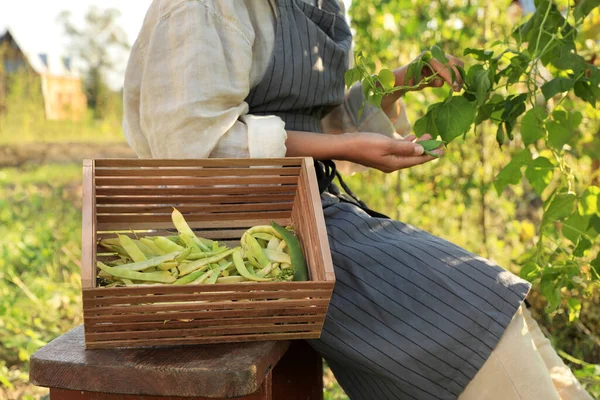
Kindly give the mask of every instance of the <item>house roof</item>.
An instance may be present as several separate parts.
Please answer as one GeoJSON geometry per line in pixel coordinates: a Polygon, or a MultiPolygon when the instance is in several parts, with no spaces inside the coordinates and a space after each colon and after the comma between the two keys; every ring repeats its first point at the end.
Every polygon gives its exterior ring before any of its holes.
{"type": "Polygon", "coordinates": [[[56,51],[48,52],[36,48],[35,43],[30,43],[26,40],[26,35],[20,35],[18,30],[7,26],[0,26],[0,39],[9,34],[27,59],[30,65],[36,73],[57,76],[79,77],[79,71],[73,65],[72,58],[58,53],[56,51]]]}

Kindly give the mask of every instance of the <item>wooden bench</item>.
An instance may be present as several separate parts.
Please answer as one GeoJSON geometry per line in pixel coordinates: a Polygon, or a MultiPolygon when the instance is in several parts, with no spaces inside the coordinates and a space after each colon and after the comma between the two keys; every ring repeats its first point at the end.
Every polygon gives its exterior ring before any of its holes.
{"type": "Polygon", "coordinates": [[[193,346],[112,349],[108,350],[84,350],[84,326],[79,326],[56,339],[36,352],[31,358],[30,381],[39,386],[50,387],[50,400],[148,400],[152,399],[189,400],[225,399],[235,398],[249,400],[321,400],[323,396],[321,357],[304,341],[276,341],[193,346]]]}

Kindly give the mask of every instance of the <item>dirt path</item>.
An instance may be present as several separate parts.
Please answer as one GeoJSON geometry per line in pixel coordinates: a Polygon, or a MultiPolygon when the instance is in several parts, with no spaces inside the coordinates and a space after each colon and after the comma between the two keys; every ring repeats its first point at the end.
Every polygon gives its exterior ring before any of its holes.
{"type": "Polygon", "coordinates": [[[0,145],[0,168],[11,167],[18,167],[25,164],[70,163],[78,163],[87,158],[136,158],[135,154],[126,143],[91,143],[30,143],[14,145],[0,145]]]}

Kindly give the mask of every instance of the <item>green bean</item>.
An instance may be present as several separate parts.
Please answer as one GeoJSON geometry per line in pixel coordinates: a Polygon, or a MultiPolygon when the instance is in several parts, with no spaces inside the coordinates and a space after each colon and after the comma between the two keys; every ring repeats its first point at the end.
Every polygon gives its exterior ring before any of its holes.
{"type": "Polygon", "coordinates": [[[246,235],[246,247],[243,242],[242,244],[247,255],[251,254],[255,259],[258,263],[261,268],[267,267],[270,262],[262,248],[255,238],[251,235],[246,235]]]}
{"type": "MultiPolygon", "coordinates": [[[[182,214],[178,210],[174,208],[171,217],[172,217],[172,221],[176,228],[178,232],[189,237],[203,250],[210,250],[210,247],[206,245],[203,241],[198,238],[189,226],[182,214]]],[[[212,240],[211,243],[212,246],[212,240]]]]}
{"type": "Polygon", "coordinates": [[[189,284],[193,285],[196,284],[201,284],[205,282],[213,273],[215,271],[209,270],[198,278],[189,284]]]}
{"type": "Polygon", "coordinates": [[[221,273],[228,268],[229,265],[221,265],[223,266],[220,266],[216,269],[214,269],[212,275],[206,280],[206,284],[215,284],[221,273]]]}
{"type": "Polygon", "coordinates": [[[184,247],[178,245],[165,237],[159,236],[158,236],[154,238],[154,242],[158,247],[164,251],[169,252],[176,252],[174,251],[180,252],[184,251],[184,247]]]}
{"type": "Polygon", "coordinates": [[[130,237],[125,235],[118,235],[121,246],[122,246],[134,262],[139,262],[145,260],[146,258],[142,251],[138,248],[130,237]]]}
{"type": "Polygon", "coordinates": [[[291,260],[291,264],[297,269],[292,280],[299,281],[304,281],[308,280],[308,272],[305,260],[299,240],[294,234],[275,222],[271,222],[271,224],[276,231],[281,235],[287,244],[291,260]]]}
{"type": "Polygon", "coordinates": [[[250,280],[262,282],[269,281],[273,278],[262,278],[252,274],[247,270],[242,257],[242,251],[238,248],[233,254],[233,262],[236,268],[240,275],[250,280]]]}
{"type": "Polygon", "coordinates": [[[257,239],[261,239],[267,241],[265,242],[269,242],[274,236],[274,235],[266,233],[260,232],[256,232],[251,235],[257,239]]]}
{"type": "Polygon", "coordinates": [[[289,255],[286,253],[273,250],[265,249],[264,252],[269,260],[272,262],[287,263],[291,263],[291,259],[289,255]]]}
{"type": "Polygon", "coordinates": [[[178,263],[175,261],[170,261],[168,262],[164,262],[157,266],[158,269],[162,271],[167,271],[178,266],[178,263]]]}
{"type": "Polygon", "coordinates": [[[205,271],[208,267],[208,265],[206,265],[189,274],[185,276],[181,277],[182,275],[180,270],[180,277],[172,284],[177,285],[185,285],[190,283],[202,276],[205,272],[205,271]]]}
{"type": "Polygon", "coordinates": [[[152,240],[146,237],[142,238],[140,238],[139,241],[154,251],[157,255],[161,255],[166,254],[166,252],[158,247],[152,240]]]}
{"type": "Polygon", "coordinates": [[[120,278],[124,278],[134,280],[148,281],[164,283],[172,283],[177,279],[170,275],[170,273],[165,271],[149,273],[145,273],[128,270],[124,270],[114,267],[110,267],[106,265],[101,262],[98,262],[97,265],[100,269],[108,273],[113,276],[120,278]]]}
{"type": "Polygon", "coordinates": [[[277,250],[278,247],[281,241],[277,238],[275,236],[271,236],[271,238],[268,243],[267,245],[267,249],[270,250],[277,250]]]}
{"type": "Polygon", "coordinates": [[[187,258],[190,254],[192,250],[191,248],[188,248],[185,250],[175,258],[175,261],[179,264],[186,260],[187,258]]]}
{"type": "Polygon", "coordinates": [[[141,271],[153,267],[157,266],[161,264],[169,261],[174,260],[178,253],[175,252],[160,256],[133,263],[119,265],[114,267],[112,267],[120,270],[135,271],[141,271]]]}
{"type": "Polygon", "coordinates": [[[243,282],[248,280],[242,276],[238,275],[235,276],[222,277],[218,278],[217,277],[216,283],[219,284],[227,284],[238,283],[243,282]]]}
{"type": "Polygon", "coordinates": [[[134,239],[133,242],[146,256],[155,256],[160,255],[163,253],[158,253],[144,243],[143,244],[140,240],[134,239]]]}
{"type": "Polygon", "coordinates": [[[194,261],[184,266],[181,266],[179,269],[182,276],[186,275],[192,272],[205,265],[209,266],[209,264],[217,262],[233,253],[239,248],[235,248],[230,250],[211,257],[206,258],[194,261]]]}

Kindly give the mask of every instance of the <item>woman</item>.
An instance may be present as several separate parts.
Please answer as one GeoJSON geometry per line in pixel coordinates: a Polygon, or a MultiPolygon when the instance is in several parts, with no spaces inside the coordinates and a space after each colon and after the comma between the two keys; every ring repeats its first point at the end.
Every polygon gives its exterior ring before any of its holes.
{"type": "MultiPolygon", "coordinates": [[[[310,156],[322,162],[317,165],[324,210],[337,280],[321,339],[309,342],[324,356],[346,393],[353,399],[590,399],[565,366],[521,305],[531,285],[490,262],[416,228],[378,214],[331,184],[336,172],[332,160],[344,160],[388,172],[432,161],[413,138],[396,139],[393,132],[406,125],[399,93],[384,98],[382,109],[367,107],[361,119],[356,116],[363,97],[359,85],[344,95],[344,73],[350,60],[352,36],[342,10],[335,0],[177,0],[152,3],[130,57],[125,84],[125,136],[140,158],[261,157],[310,156]],[[323,135],[323,130],[344,135],[323,135]]],[[[432,67],[441,77],[434,85],[448,83],[460,90],[461,81],[453,82],[449,70],[434,61],[432,67]]],[[[406,67],[395,69],[396,84],[403,86],[406,67]]],[[[450,56],[452,66],[462,62],[450,56]]]]}

